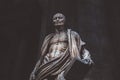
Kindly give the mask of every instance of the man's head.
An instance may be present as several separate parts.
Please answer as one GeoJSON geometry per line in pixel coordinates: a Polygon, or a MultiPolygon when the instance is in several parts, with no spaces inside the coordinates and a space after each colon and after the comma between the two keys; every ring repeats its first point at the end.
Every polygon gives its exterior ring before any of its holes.
{"type": "Polygon", "coordinates": [[[61,13],[57,13],[53,16],[53,20],[54,26],[64,26],[65,20],[65,16],[61,13]]]}

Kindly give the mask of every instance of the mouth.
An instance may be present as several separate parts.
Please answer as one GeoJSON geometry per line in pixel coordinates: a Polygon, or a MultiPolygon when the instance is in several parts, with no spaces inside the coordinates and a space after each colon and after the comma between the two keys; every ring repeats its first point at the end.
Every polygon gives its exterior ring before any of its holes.
{"type": "Polygon", "coordinates": [[[63,25],[63,23],[57,23],[54,25],[63,25]]]}

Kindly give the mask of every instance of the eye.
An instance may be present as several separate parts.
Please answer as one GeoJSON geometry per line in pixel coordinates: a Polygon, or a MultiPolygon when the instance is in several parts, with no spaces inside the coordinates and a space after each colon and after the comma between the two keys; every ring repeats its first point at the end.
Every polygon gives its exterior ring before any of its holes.
{"type": "Polygon", "coordinates": [[[63,19],[63,17],[60,18],[63,19]]]}
{"type": "Polygon", "coordinates": [[[59,17],[59,19],[62,19],[62,17],[59,17]]]}
{"type": "Polygon", "coordinates": [[[58,18],[56,17],[54,18],[52,19],[55,20],[58,18]]]}
{"type": "Polygon", "coordinates": [[[53,20],[56,20],[57,18],[58,17],[54,17],[53,20]]]}

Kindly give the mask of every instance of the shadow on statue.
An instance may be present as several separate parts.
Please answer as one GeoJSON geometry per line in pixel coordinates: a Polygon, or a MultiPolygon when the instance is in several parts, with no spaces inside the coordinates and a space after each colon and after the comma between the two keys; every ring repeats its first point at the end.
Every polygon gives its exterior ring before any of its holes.
{"type": "Polygon", "coordinates": [[[66,76],[65,77],[66,80],[83,80],[86,75],[92,66],[93,65],[84,64],[79,61],[76,60],[72,67],[71,68],[68,72],[66,76]]]}

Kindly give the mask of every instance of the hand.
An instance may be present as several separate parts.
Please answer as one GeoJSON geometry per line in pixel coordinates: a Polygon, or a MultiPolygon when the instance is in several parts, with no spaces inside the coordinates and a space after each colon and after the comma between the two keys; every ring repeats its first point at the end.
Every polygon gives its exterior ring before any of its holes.
{"type": "Polygon", "coordinates": [[[65,80],[64,75],[64,71],[62,71],[58,76],[56,80],[65,80]]]}
{"type": "Polygon", "coordinates": [[[28,80],[35,80],[35,72],[33,71],[30,75],[30,79],[28,80]]]}

